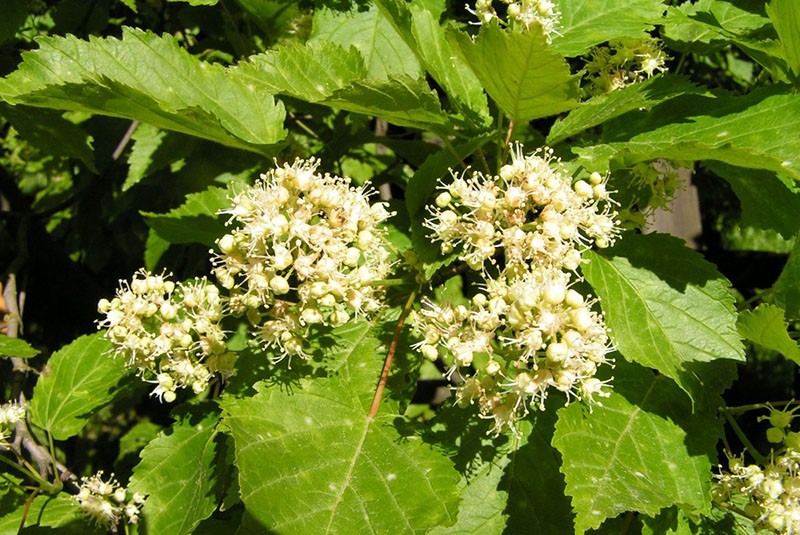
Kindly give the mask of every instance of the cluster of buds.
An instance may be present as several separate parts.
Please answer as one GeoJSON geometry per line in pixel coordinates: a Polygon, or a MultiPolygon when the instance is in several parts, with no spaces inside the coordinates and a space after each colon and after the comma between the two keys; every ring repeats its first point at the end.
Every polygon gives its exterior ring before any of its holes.
{"type": "Polygon", "coordinates": [[[631,185],[634,192],[633,205],[630,209],[624,210],[621,218],[630,226],[642,228],[655,216],[656,211],[661,210],[669,211],[671,205],[679,192],[687,187],[691,180],[693,169],[692,164],[687,162],[675,162],[664,158],[649,162],[641,162],[633,166],[631,170],[631,185]]]}
{"type": "Polygon", "coordinates": [[[611,347],[602,315],[595,311],[596,300],[575,289],[582,252],[591,246],[609,247],[619,232],[603,177],[595,172],[586,180],[574,180],[548,148],[525,156],[518,144],[512,152],[512,162],[502,167],[497,177],[475,172],[470,176],[456,176],[450,184],[442,183],[426,224],[444,254],[453,253],[483,277],[483,290],[472,297],[468,306],[439,306],[427,301],[414,319],[414,327],[422,341],[415,345],[428,360],[442,359],[450,365],[449,376],[457,371],[464,380],[455,391],[458,405],[467,406],[477,402],[482,416],[494,420],[494,432],[515,428],[515,422],[528,413],[528,407],[542,408],[551,388],[590,402],[610,394],[602,389],[606,383],[594,377],[600,365],[606,364],[611,347]]]}
{"type": "Polygon", "coordinates": [[[25,418],[26,411],[25,406],[13,401],[0,405],[0,448],[7,448],[8,446],[7,440],[11,435],[11,430],[17,423],[25,418]]]}
{"type": "MultiPolygon", "coordinates": [[[[509,25],[516,25],[527,29],[536,23],[542,28],[545,36],[549,37],[553,33],[555,33],[560,20],[560,15],[555,4],[550,0],[525,0],[519,1],[501,0],[501,3],[506,4],[505,8],[507,19],[509,25]]],[[[493,0],[476,0],[474,10],[467,4],[467,10],[476,16],[481,25],[500,18],[493,4],[493,0]]]]}
{"type": "Polygon", "coordinates": [[[228,223],[234,228],[216,242],[220,252],[213,260],[215,274],[221,285],[230,291],[229,308],[234,315],[245,315],[258,330],[257,335],[263,346],[278,348],[277,360],[294,355],[305,357],[303,342],[310,328],[318,325],[337,327],[358,316],[368,316],[381,308],[382,292],[379,281],[386,278],[391,266],[386,231],[380,225],[391,216],[384,203],[369,203],[370,192],[365,187],[352,187],[350,179],[316,172],[319,160],[309,159],[279,166],[263,175],[259,181],[235,195],[230,208],[221,212],[230,216],[228,223]]]}
{"type": "Polygon", "coordinates": [[[225,335],[220,325],[223,314],[223,301],[217,287],[202,277],[185,282],[174,283],[164,275],[154,275],[143,269],[135,273],[131,281],[122,281],[113,300],[103,299],[98,303],[98,311],[106,317],[97,324],[107,329],[106,336],[115,346],[115,354],[126,359],[130,367],[135,367],[146,380],[156,384],[152,394],[169,403],[176,399],[176,390],[187,387],[199,394],[205,390],[214,373],[219,372],[224,377],[230,375],[230,357],[226,354],[225,335]]]}
{"type": "Polygon", "coordinates": [[[129,499],[127,490],[119,484],[112,474],[107,482],[103,480],[103,470],[93,476],[83,478],[78,493],[73,498],[78,504],[83,513],[98,525],[108,529],[115,530],[120,521],[124,519],[129,524],[137,524],[140,518],[141,508],[146,498],[135,492],[129,499]]]}
{"type": "Polygon", "coordinates": [[[586,74],[589,82],[588,91],[591,95],[605,94],[631,84],[643,81],[651,77],[658,72],[663,72],[667,71],[665,64],[668,57],[661,48],[659,41],[653,38],[645,39],[624,39],[609,42],[608,46],[601,46],[594,48],[585,66],[586,74]]]}

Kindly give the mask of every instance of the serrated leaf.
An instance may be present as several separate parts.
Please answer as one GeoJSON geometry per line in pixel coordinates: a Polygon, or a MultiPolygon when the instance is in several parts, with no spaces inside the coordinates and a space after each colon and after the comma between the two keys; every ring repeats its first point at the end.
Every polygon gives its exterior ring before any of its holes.
{"type": "Polygon", "coordinates": [[[568,114],[565,118],[557,120],[551,129],[546,142],[552,145],[576,134],[633,110],[649,110],[657,105],[682,95],[703,93],[705,91],[684,78],[672,75],[656,76],[641,83],[632,84],[607,94],[597,95],[582,103],[568,114]]]}
{"type": "Polygon", "coordinates": [[[800,212],[800,194],[792,190],[772,172],[731,166],[718,162],[708,162],[705,166],[730,184],[741,204],[742,216],[741,223],[745,226],[776,231],[786,239],[792,239],[800,229],[800,220],[797,216],[800,212]]]}
{"type": "Polygon", "coordinates": [[[124,192],[137,184],[146,177],[189,155],[194,147],[197,139],[173,132],[169,132],[147,124],[140,124],[131,136],[132,144],[128,159],[128,173],[122,188],[124,192]]]}
{"type": "Polygon", "coordinates": [[[746,310],[740,313],[737,325],[739,331],[742,336],[755,343],[768,349],[774,350],[791,360],[800,365],[800,346],[789,336],[783,310],[775,305],[767,304],[761,304],[753,310],[746,310]]]}
{"type": "Polygon", "coordinates": [[[49,360],[47,368],[40,377],[34,389],[33,398],[30,403],[30,413],[33,423],[49,431],[56,440],[64,440],[80,432],[89,418],[95,411],[109,402],[120,392],[119,384],[128,373],[123,359],[114,358],[112,352],[113,345],[104,338],[104,333],[99,332],[94,334],[81,336],[52,355],[49,360]]]}
{"type": "Polygon", "coordinates": [[[700,514],[707,513],[710,507],[711,462],[716,460],[716,443],[721,433],[721,426],[712,412],[701,415],[693,415],[687,399],[682,396],[673,382],[644,368],[617,359],[613,393],[590,413],[580,404],[573,404],[560,410],[553,443],[562,455],[567,494],[572,497],[573,509],[576,513],[575,532],[582,533],[625,511],[635,511],[655,516],[662,508],[676,504],[700,514]]]}
{"type": "Polygon", "coordinates": [[[625,38],[647,38],[648,34],[661,19],[666,7],[661,0],[605,0],[597,1],[575,0],[557,0],[556,4],[561,15],[557,31],[552,36],[553,48],[569,58],[587,53],[591,47],[607,41],[625,38]]]}
{"type": "Polygon", "coordinates": [[[397,77],[387,81],[369,80],[356,82],[335,92],[323,101],[327,105],[337,108],[370,116],[380,117],[393,124],[435,131],[442,133],[448,130],[449,119],[442,110],[438,97],[423,79],[414,79],[406,77],[397,77]]]}
{"type": "Polygon", "coordinates": [[[204,191],[187,195],[186,200],[182,205],[165,214],[142,212],[149,227],[155,231],[158,236],[170,243],[200,243],[213,247],[216,239],[222,236],[225,232],[224,217],[218,215],[218,211],[230,206],[227,189],[212,186],[204,191]]]}
{"type": "Polygon", "coordinates": [[[10,103],[67,110],[75,110],[140,120],[168,130],[173,130],[238,148],[264,153],[286,136],[282,125],[285,114],[282,104],[276,103],[271,95],[253,90],[219,65],[202,62],[191,56],[170,36],[159,37],[152,33],[123,27],[122,39],[111,38],[82,41],[73,36],[40,38],[38,50],[23,54],[23,61],[18,70],[0,80],[0,97],[10,103]]]}
{"type": "Polygon", "coordinates": [[[249,515],[261,528],[281,533],[374,533],[423,532],[435,526],[454,523],[458,497],[452,492],[458,481],[458,475],[448,460],[415,437],[403,437],[393,422],[397,416],[380,412],[371,422],[367,416],[386,350],[367,323],[355,323],[335,330],[327,360],[337,368],[333,377],[303,381],[293,392],[259,383],[256,396],[244,399],[223,400],[224,420],[234,439],[242,500],[249,515]]]}
{"type": "Polygon", "coordinates": [[[730,41],[733,36],[745,37],[750,36],[769,25],[769,19],[761,12],[756,12],[745,5],[721,0],[700,0],[694,3],[686,2],[674,7],[669,7],[664,22],[663,37],[667,40],[671,47],[681,51],[692,50],[700,52],[709,52],[722,47],[730,41]]]}
{"type": "Polygon", "coordinates": [[[794,247],[778,279],[773,286],[773,297],[775,301],[780,307],[784,309],[789,319],[794,320],[800,319],[800,236],[795,237],[794,247]]]}
{"type": "Polygon", "coordinates": [[[18,338],[10,337],[0,333],[0,356],[5,357],[28,358],[32,357],[40,353],[40,351],[32,347],[26,342],[18,338]]]}
{"type": "Polygon", "coordinates": [[[82,516],[77,503],[70,497],[62,493],[54,497],[44,495],[40,495],[33,499],[29,508],[23,503],[16,510],[9,512],[0,518],[0,535],[16,535],[20,533],[56,533],[67,535],[84,535],[105,533],[105,531],[89,524],[82,516]],[[25,530],[19,531],[22,518],[26,513],[25,530]]]}
{"type": "Polygon", "coordinates": [[[368,9],[356,7],[347,12],[339,12],[329,9],[318,9],[314,15],[312,34],[309,41],[327,41],[338,44],[347,49],[352,46],[358,49],[364,59],[369,79],[386,80],[399,76],[417,78],[423,71],[416,56],[388,20],[374,4],[366,4],[368,9]]]}
{"type": "Polygon", "coordinates": [[[598,295],[616,346],[626,358],[652,368],[675,380],[694,402],[702,404],[713,394],[710,384],[714,377],[704,377],[697,363],[708,363],[719,359],[744,360],[744,351],[737,331],[733,297],[728,290],[730,283],[697,253],[687,248],[679,238],[661,234],[626,235],[612,248],[599,253],[587,252],[585,257],[590,261],[581,269],[598,295]]]}
{"type": "MultiPolygon", "coordinates": [[[[672,507],[663,511],[654,518],[642,516],[643,524],[642,535],[716,535],[720,534],[735,535],[756,535],[756,531],[753,525],[753,521],[741,515],[736,514],[726,508],[720,507],[712,508],[708,516],[698,517],[691,517],[676,507],[672,507]]],[[[763,530],[758,533],[765,533],[763,530]]]]}
{"type": "Polygon", "coordinates": [[[682,97],[668,101],[650,112],[638,114],[629,113],[622,117],[613,125],[607,123],[606,138],[611,143],[575,150],[581,157],[595,162],[612,157],[622,158],[628,164],[662,157],[679,160],[717,160],[742,167],[768,169],[800,180],[800,147],[792,137],[800,126],[800,95],[786,92],[785,86],[778,85],[756,90],[745,96],[728,96],[712,99],[695,96],[682,97]]]}
{"type": "Polygon", "coordinates": [[[767,13],[774,26],[779,38],[784,57],[790,70],[794,73],[795,76],[800,76],[800,11],[795,0],[771,0],[766,6],[767,13]]]}
{"type": "Polygon", "coordinates": [[[203,413],[197,408],[187,413],[181,414],[169,430],[161,433],[143,449],[140,455],[141,461],[135,468],[128,487],[130,491],[148,495],[143,507],[142,512],[149,533],[189,534],[204,519],[211,515],[221,498],[217,496],[215,490],[217,475],[214,470],[217,451],[217,423],[220,416],[213,412],[203,413]]]}
{"type": "Polygon", "coordinates": [[[553,115],[575,107],[578,103],[579,92],[578,87],[579,77],[571,75],[569,67],[563,56],[553,50],[547,41],[540,27],[534,26],[524,33],[501,29],[496,23],[483,24],[477,38],[473,41],[466,33],[459,31],[449,32],[449,36],[457,44],[466,60],[492,99],[515,121],[520,122],[553,115]]]}

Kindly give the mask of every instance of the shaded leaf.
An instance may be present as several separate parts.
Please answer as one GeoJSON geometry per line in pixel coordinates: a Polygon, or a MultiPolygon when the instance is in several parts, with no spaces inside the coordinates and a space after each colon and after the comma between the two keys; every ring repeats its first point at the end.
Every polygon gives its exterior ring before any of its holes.
{"type": "Polygon", "coordinates": [[[744,351],[737,331],[733,297],[728,290],[730,283],[697,253],[687,248],[680,239],[661,234],[627,235],[612,248],[598,253],[586,252],[589,263],[583,267],[583,273],[598,295],[616,346],[626,358],[655,369],[678,382],[694,401],[703,404],[722,390],[715,392],[711,385],[719,376],[717,368],[702,365],[719,359],[744,360],[744,351]]]}
{"type": "Polygon", "coordinates": [[[196,144],[197,139],[180,134],[163,130],[148,124],[139,124],[131,137],[132,145],[128,158],[129,167],[127,176],[122,187],[123,191],[128,190],[145,178],[188,156],[196,144]]]}
{"type": "Polygon", "coordinates": [[[150,227],[145,245],[144,258],[144,267],[151,271],[155,270],[162,256],[170,247],[170,242],[160,237],[156,231],[151,228],[150,227]]]}
{"type": "Polygon", "coordinates": [[[94,526],[84,519],[76,502],[68,495],[61,493],[54,497],[43,495],[37,496],[31,503],[27,513],[24,530],[18,532],[22,518],[26,511],[26,507],[23,502],[17,509],[6,514],[0,518],[0,535],[16,535],[20,533],[55,533],[67,535],[84,535],[105,533],[105,531],[94,526]]]}
{"type": "Polygon", "coordinates": [[[3,15],[0,19],[0,44],[13,39],[18,29],[26,20],[28,13],[28,0],[5,0],[3,4],[3,15]]]}
{"type": "Polygon", "coordinates": [[[212,186],[204,191],[187,195],[186,200],[182,205],[165,214],[159,214],[143,212],[147,224],[160,237],[170,243],[200,243],[213,247],[216,239],[222,236],[225,232],[224,216],[218,215],[218,211],[230,206],[227,189],[212,186]]]}
{"type": "Polygon", "coordinates": [[[800,365],[800,348],[795,340],[789,336],[783,310],[775,305],[767,304],[761,304],[753,310],[746,310],[740,313],[739,320],[737,326],[741,335],[751,341],[768,349],[774,350],[791,360],[800,365]]]}
{"type": "MultiPolygon", "coordinates": [[[[743,3],[715,0],[700,0],[692,3],[685,2],[677,6],[669,7],[664,22],[664,31],[663,36],[670,46],[680,51],[693,50],[700,52],[710,52],[726,45],[735,36],[746,38],[769,26],[770,22],[762,9],[756,10],[743,3]]],[[[764,4],[758,3],[750,6],[759,7],[764,4]]]]}
{"type": "Polygon", "coordinates": [[[98,333],[80,337],[53,354],[48,361],[48,366],[39,379],[34,389],[34,394],[30,404],[30,413],[33,423],[49,431],[55,439],[64,440],[78,433],[84,426],[91,415],[98,409],[112,400],[121,390],[119,384],[128,373],[123,360],[115,358],[111,352],[112,344],[104,338],[104,333],[98,333]]]}
{"type": "Polygon", "coordinates": [[[766,6],[766,11],[776,30],[778,35],[783,53],[789,68],[796,76],[800,76],[800,11],[795,1],[791,0],[771,0],[766,6]]]}
{"type": "Polygon", "coordinates": [[[554,115],[577,106],[579,94],[578,85],[579,77],[571,75],[569,67],[564,58],[550,47],[540,27],[536,26],[525,32],[516,32],[502,29],[495,23],[481,25],[481,30],[474,41],[465,32],[451,31],[449,35],[459,47],[468,64],[473,70],[491,98],[515,121],[524,121],[554,115]]]}
{"type": "Polygon", "coordinates": [[[795,320],[800,319],[800,237],[795,237],[795,242],[794,247],[778,279],[773,286],[773,297],[776,303],[785,310],[788,319],[795,320]]]}
{"type": "Polygon", "coordinates": [[[40,351],[34,348],[24,341],[18,338],[10,337],[0,333],[0,356],[6,357],[29,358],[34,356],[40,353],[40,351]]]}

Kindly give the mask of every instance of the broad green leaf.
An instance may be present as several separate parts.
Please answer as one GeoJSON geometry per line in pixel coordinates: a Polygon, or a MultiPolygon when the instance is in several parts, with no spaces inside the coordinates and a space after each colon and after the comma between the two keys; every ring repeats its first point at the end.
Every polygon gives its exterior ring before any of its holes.
{"type": "Polygon", "coordinates": [[[449,120],[442,110],[437,94],[427,85],[424,79],[413,79],[405,77],[396,77],[387,81],[372,80],[357,82],[335,92],[324,100],[325,104],[335,108],[382,118],[393,124],[412,127],[444,133],[448,131],[449,120]]]}
{"type": "Polygon", "coordinates": [[[717,175],[725,179],[732,187],[741,204],[742,216],[742,225],[755,228],[773,230],[779,233],[786,239],[792,239],[800,229],[800,194],[792,190],[772,172],[731,166],[718,162],[708,162],[706,166],[717,175]]]}
{"type": "Polygon", "coordinates": [[[152,229],[163,239],[170,243],[200,243],[213,247],[216,239],[222,236],[225,232],[224,216],[218,215],[218,211],[230,206],[227,189],[217,187],[210,187],[204,191],[187,195],[186,200],[182,205],[165,214],[143,213],[147,224],[152,229]]]}
{"type": "Polygon", "coordinates": [[[355,47],[346,48],[336,43],[328,41],[312,41],[304,44],[294,43],[277,47],[262,54],[253,56],[233,69],[247,83],[251,83],[270,93],[289,95],[308,102],[318,102],[332,95],[335,91],[344,87],[355,81],[365,79],[368,75],[363,57],[355,47]]]}
{"type": "Polygon", "coordinates": [[[197,139],[173,132],[169,132],[147,124],[140,124],[131,136],[132,144],[128,158],[129,170],[122,188],[124,192],[137,184],[146,177],[189,155],[194,147],[197,139]]]}
{"type": "Polygon", "coordinates": [[[55,439],[64,440],[80,432],[91,415],[98,409],[113,399],[120,391],[119,383],[127,376],[127,370],[122,359],[113,358],[111,343],[104,338],[102,332],[78,338],[52,355],[48,362],[34,389],[33,398],[30,403],[30,413],[33,423],[49,431],[55,439]]]}
{"type": "Polygon", "coordinates": [[[422,62],[424,67],[444,90],[455,107],[473,127],[484,129],[491,120],[486,96],[480,83],[472,71],[453,48],[453,44],[447,40],[444,29],[439,23],[435,14],[417,4],[410,4],[400,0],[381,0],[376,3],[385,12],[398,32],[413,49],[422,62]]]}
{"type": "Polygon", "coordinates": [[[271,95],[254,90],[232,76],[222,66],[203,62],[191,56],[170,36],[159,37],[152,33],[124,27],[121,39],[111,38],[82,41],[73,36],[40,38],[39,49],[25,54],[18,70],[0,80],[0,98],[10,103],[66,110],[76,110],[143,121],[164,129],[173,130],[235,147],[262,153],[267,152],[287,135],[282,125],[285,114],[281,103],[276,104],[271,95]]]}
{"type": "MultiPolygon", "coordinates": [[[[642,535],[715,535],[719,534],[734,535],[756,535],[756,531],[753,525],[753,521],[721,507],[712,508],[709,515],[700,517],[695,515],[691,517],[676,507],[672,507],[664,510],[654,518],[642,516],[643,524],[642,535]]],[[[762,530],[758,533],[767,533],[762,530]]]]}
{"type": "Polygon", "coordinates": [[[593,46],[612,40],[624,38],[647,38],[649,33],[660,20],[665,10],[662,0],[555,0],[561,15],[557,31],[552,37],[553,49],[569,57],[585,54],[593,46]]]}
{"type": "Polygon", "coordinates": [[[739,320],[737,326],[741,335],[747,339],[763,347],[776,351],[791,360],[800,365],[800,348],[795,340],[789,336],[783,310],[775,305],[767,304],[761,304],[753,310],[746,310],[740,313],[739,320]]]}
{"type": "Polygon", "coordinates": [[[170,242],[164,239],[154,230],[150,227],[145,245],[144,258],[144,267],[151,271],[155,270],[162,256],[170,247],[170,242]]]}
{"type": "Polygon", "coordinates": [[[234,438],[241,496],[250,517],[264,529],[280,533],[381,533],[424,532],[435,526],[453,524],[459,496],[454,492],[459,476],[447,458],[434,451],[417,437],[401,435],[395,423],[399,417],[385,412],[392,404],[388,401],[372,421],[367,416],[386,350],[367,323],[354,323],[335,330],[329,339],[326,359],[334,368],[330,377],[304,380],[289,390],[258,383],[256,396],[243,399],[226,398],[223,402],[224,422],[234,438]]]}
{"type": "Polygon", "coordinates": [[[15,338],[0,334],[0,356],[6,357],[29,358],[34,356],[40,353],[40,351],[32,347],[26,342],[18,338],[15,338]]]}
{"type": "Polygon", "coordinates": [[[664,22],[664,37],[671,47],[681,51],[692,50],[700,52],[709,52],[725,45],[735,36],[746,38],[768,27],[770,22],[764,13],[762,1],[746,3],[721,0],[700,0],[694,3],[685,2],[673,7],[669,7],[664,22]]]}
{"type": "Polygon", "coordinates": [[[490,96],[514,121],[521,122],[557,114],[577,106],[579,94],[578,86],[579,76],[571,76],[569,66],[563,57],[552,49],[539,27],[534,25],[529,31],[521,32],[501,29],[496,23],[483,25],[475,41],[462,31],[453,31],[448,34],[459,47],[464,57],[490,96]]]}
{"type": "Polygon", "coordinates": [[[590,412],[578,402],[560,410],[553,443],[562,455],[567,494],[572,497],[572,505],[576,515],[575,532],[580,534],[625,511],[636,511],[654,516],[661,509],[675,504],[699,514],[707,513],[711,502],[709,493],[712,463],[716,461],[716,443],[721,434],[721,426],[712,412],[693,416],[691,406],[672,381],[645,368],[617,359],[612,395],[590,412]]]}
{"type": "Polygon", "coordinates": [[[777,85],[756,90],[745,96],[729,96],[713,99],[692,95],[671,100],[648,112],[639,113],[633,112],[624,115],[611,124],[607,123],[606,136],[608,144],[574,150],[584,158],[594,161],[616,157],[628,164],[662,157],[680,160],[717,160],[744,167],[766,169],[800,179],[800,146],[793,137],[800,126],[800,95],[786,92],[784,87],[777,85]]]}
{"type": "Polygon", "coordinates": [[[548,144],[554,144],[576,134],[633,110],[649,110],[659,104],[681,95],[703,93],[702,89],[683,78],[671,75],[656,76],[641,83],[632,84],[610,93],[596,96],[582,103],[564,118],[557,121],[551,129],[547,139],[548,144]]]}
{"type": "Polygon", "coordinates": [[[778,34],[783,52],[783,57],[785,58],[789,68],[796,76],[800,76],[800,10],[795,0],[771,0],[766,6],[766,11],[778,34]]]}
{"type": "Polygon", "coordinates": [[[339,12],[329,9],[318,9],[314,15],[314,25],[310,41],[327,41],[338,44],[347,49],[353,46],[358,49],[364,59],[369,79],[387,80],[400,76],[418,78],[423,71],[416,56],[393,27],[391,23],[375,5],[367,4],[369,8],[361,11],[358,6],[347,12],[339,12]]]}
{"type": "Polygon", "coordinates": [[[736,329],[736,316],[733,297],[729,291],[730,283],[697,253],[687,248],[680,239],[661,234],[625,235],[613,248],[600,252],[589,252],[585,254],[589,262],[583,268],[583,273],[598,295],[616,346],[626,358],[655,369],[678,382],[695,403],[703,405],[716,394],[710,386],[717,373],[705,377],[701,370],[711,368],[702,364],[721,359],[744,361],[743,347],[736,329]]]}
{"type": "Polygon", "coordinates": [[[142,461],[135,467],[128,489],[132,491],[148,495],[141,511],[149,533],[187,534],[192,532],[199,522],[211,515],[220,499],[215,491],[218,474],[214,471],[217,452],[217,424],[219,417],[216,413],[202,413],[197,409],[180,415],[169,430],[161,433],[140,452],[142,461]]]}
{"type": "Polygon", "coordinates": [[[773,286],[774,295],[774,299],[777,304],[786,311],[789,320],[796,320],[800,319],[800,237],[795,237],[794,247],[778,279],[773,286]]]}
{"type": "Polygon", "coordinates": [[[19,531],[22,518],[26,511],[26,506],[23,502],[18,508],[0,517],[0,535],[13,535],[29,533],[55,533],[66,535],[93,535],[107,532],[92,525],[82,517],[78,504],[66,494],[61,493],[54,497],[41,494],[33,499],[27,512],[24,530],[19,531]]]}

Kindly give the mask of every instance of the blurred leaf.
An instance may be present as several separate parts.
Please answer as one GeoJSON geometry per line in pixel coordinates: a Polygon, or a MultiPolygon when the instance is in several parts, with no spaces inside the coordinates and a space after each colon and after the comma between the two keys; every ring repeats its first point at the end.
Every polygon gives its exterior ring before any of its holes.
{"type": "Polygon", "coordinates": [[[146,177],[190,155],[197,139],[180,134],[163,130],[148,124],[139,124],[131,136],[133,143],[128,158],[129,170],[121,190],[125,191],[137,184],[146,177]]]}
{"type": "Polygon", "coordinates": [[[186,200],[182,205],[165,214],[159,214],[143,212],[147,225],[152,229],[164,240],[170,243],[200,243],[213,247],[216,239],[225,234],[224,216],[218,215],[218,211],[230,207],[227,189],[212,186],[204,191],[187,195],[186,200]]]}
{"type": "Polygon", "coordinates": [[[789,68],[796,77],[800,77],[800,10],[796,0],[771,0],[766,6],[767,13],[777,32],[783,52],[783,57],[785,58],[789,68]]]}
{"type": "Polygon", "coordinates": [[[800,237],[796,237],[793,249],[778,279],[773,286],[775,302],[786,311],[788,318],[792,320],[800,320],[800,237]]]}
{"type": "Polygon", "coordinates": [[[749,340],[768,349],[776,351],[800,366],[800,348],[795,340],[789,336],[783,310],[775,305],[767,304],[761,304],[753,310],[741,311],[737,325],[740,334],[749,340]]]}
{"type": "Polygon", "coordinates": [[[30,404],[30,413],[33,423],[49,431],[56,440],[64,440],[80,432],[90,417],[95,411],[109,402],[121,392],[119,384],[128,373],[123,359],[115,358],[112,352],[113,346],[104,336],[103,331],[93,334],[80,337],[51,356],[45,369],[36,384],[30,404]]]}
{"type": "Polygon", "coordinates": [[[24,530],[19,531],[22,518],[26,511],[26,507],[24,503],[16,509],[0,517],[0,535],[37,534],[57,533],[61,535],[92,535],[105,533],[106,531],[90,524],[83,517],[77,503],[68,495],[61,493],[54,497],[41,494],[33,499],[27,512],[24,530]]]}
{"type": "Polygon", "coordinates": [[[14,38],[17,31],[27,18],[28,12],[28,0],[4,0],[3,5],[3,15],[0,19],[0,44],[4,43],[14,38]]]}
{"type": "Polygon", "coordinates": [[[212,6],[217,4],[220,0],[167,0],[168,2],[175,3],[187,3],[193,6],[212,6]]]}
{"type": "Polygon", "coordinates": [[[473,70],[491,98],[517,123],[557,114],[577,106],[579,94],[578,85],[580,76],[573,76],[565,59],[550,47],[540,27],[536,26],[525,32],[516,32],[502,29],[495,23],[483,24],[475,41],[462,31],[450,31],[449,35],[459,47],[468,64],[473,70]]]}
{"type": "Polygon", "coordinates": [[[26,342],[18,338],[15,338],[0,334],[0,356],[5,357],[30,358],[40,353],[40,351],[32,347],[26,342]]]}

